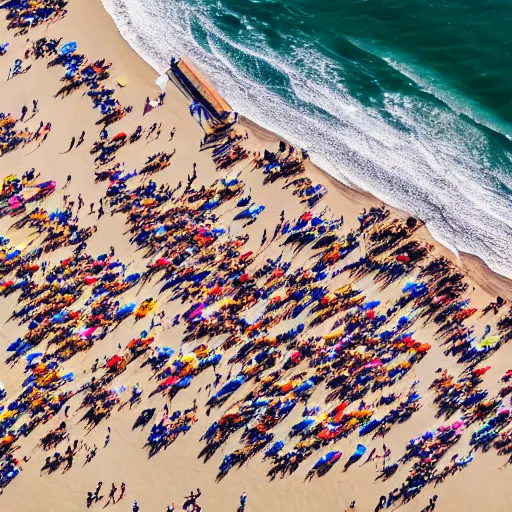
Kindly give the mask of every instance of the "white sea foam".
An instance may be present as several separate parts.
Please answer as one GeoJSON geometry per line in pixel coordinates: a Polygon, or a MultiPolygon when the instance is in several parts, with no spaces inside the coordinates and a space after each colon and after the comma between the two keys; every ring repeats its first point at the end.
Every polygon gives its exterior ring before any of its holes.
{"type": "MultiPolygon", "coordinates": [[[[389,117],[401,125],[401,130],[382,117],[382,113],[362,105],[349,95],[337,77],[342,73],[338,64],[322,58],[312,48],[291,46],[290,57],[277,56],[260,41],[252,39],[250,48],[229,40],[212,22],[206,9],[199,3],[192,5],[180,0],[102,0],[123,36],[142,57],[159,72],[164,71],[171,56],[187,55],[203,70],[234,108],[259,124],[308,149],[314,162],[342,182],[355,183],[396,207],[402,208],[424,219],[434,236],[450,248],[479,255],[497,272],[512,277],[512,208],[510,197],[496,189],[496,178],[509,187],[510,180],[503,171],[490,168],[484,157],[488,142],[478,129],[467,124],[462,134],[456,116],[446,110],[419,103],[413,98],[392,94],[386,95],[384,108],[389,117]],[[288,79],[294,98],[293,103],[246,75],[232,56],[237,49],[278,71],[288,79]],[[202,48],[193,37],[192,23],[201,25],[206,31],[209,49],[202,48]],[[298,70],[297,62],[308,71],[306,75],[298,70]]],[[[254,26],[252,20],[245,20],[246,25],[254,26]]]]}

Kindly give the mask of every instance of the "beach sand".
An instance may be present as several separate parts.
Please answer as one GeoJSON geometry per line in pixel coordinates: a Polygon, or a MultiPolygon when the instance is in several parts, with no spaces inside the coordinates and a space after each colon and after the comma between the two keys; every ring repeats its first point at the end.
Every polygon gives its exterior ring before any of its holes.
{"type": "MultiPolygon", "coordinates": [[[[98,455],[85,467],[83,454],[76,457],[74,465],[67,473],[39,474],[47,454],[37,447],[39,439],[63,420],[63,412],[21,442],[17,457],[30,457],[21,474],[8,485],[0,499],[0,510],[49,512],[55,510],[70,512],[86,510],[86,495],[102,480],[105,495],[113,482],[126,482],[126,499],[112,506],[118,511],[128,511],[136,498],[143,512],[162,512],[172,500],[180,510],[183,499],[192,489],[201,488],[200,504],[205,512],[237,511],[240,493],[248,492],[247,512],[343,511],[355,499],[358,511],[373,511],[380,496],[399,486],[406,479],[410,467],[404,464],[388,482],[375,481],[375,464],[355,465],[344,473],[340,463],[324,476],[305,483],[305,475],[319,457],[334,447],[321,448],[292,475],[269,482],[266,475],[271,466],[258,454],[239,469],[234,469],[219,483],[214,482],[223,456],[237,447],[240,433],[231,438],[206,464],[197,455],[204,444],[199,440],[209,425],[250,388],[248,383],[225,404],[207,416],[203,405],[209,397],[205,387],[213,381],[213,369],[202,373],[172,401],[171,410],[188,408],[196,398],[199,406],[196,423],[188,434],[151,459],[144,447],[149,429],[132,431],[132,425],[144,407],[157,407],[156,421],[160,420],[165,399],[159,394],[146,398],[155,385],[151,370],[136,363],[114,381],[114,386],[130,388],[137,381],[144,390],[143,405],[116,411],[87,435],[79,420],[85,411],[75,411],[82,398],[72,398],[69,425],[72,438],[98,445],[98,455]],[[110,444],[103,448],[108,425],[112,431],[110,444]]],[[[142,117],[145,98],[155,98],[160,92],[155,85],[156,73],[123,40],[99,0],[70,0],[66,17],[55,23],[31,29],[26,36],[15,37],[0,23],[0,40],[11,42],[6,56],[0,57],[0,111],[15,114],[37,97],[40,111],[27,125],[34,130],[41,120],[52,123],[52,130],[46,142],[21,148],[0,158],[0,176],[36,168],[41,180],[55,180],[59,189],[42,203],[49,211],[63,206],[64,193],[74,200],[81,193],[85,203],[79,223],[82,228],[96,223],[96,217],[87,215],[89,202],[97,203],[106,191],[107,182],[94,184],[94,156],[88,152],[98,137],[99,112],[93,109],[90,99],[80,91],[60,100],[52,97],[61,86],[62,67],[47,68],[45,59],[35,61],[27,73],[5,81],[14,59],[23,56],[27,38],[62,37],[64,42],[77,41],[79,51],[94,60],[104,58],[113,64],[108,85],[116,88],[116,96],[123,105],[133,105],[133,112],[108,129],[111,136],[118,132],[131,133],[140,124],[146,129],[155,122],[162,122],[162,134],[157,141],[147,142],[145,138],[118,151],[117,161],[125,162],[127,171],[141,168],[147,157],[161,151],[176,151],[170,166],[153,177],[157,183],[170,183],[172,187],[186,179],[196,162],[199,185],[208,185],[227,173],[217,172],[209,151],[199,150],[203,132],[189,113],[188,100],[170,83],[164,105],[142,117]],[[83,129],[86,133],[85,144],[65,154],[72,136],[78,137],[83,129]],[[116,86],[115,78],[124,77],[129,84],[123,88],[116,86]],[[73,176],[70,186],[63,190],[67,175],[73,176]],[[172,141],[167,140],[173,126],[177,132],[172,141]]],[[[415,500],[399,508],[405,511],[421,510],[433,494],[439,494],[437,511],[509,510],[512,490],[509,484],[511,468],[499,469],[507,460],[492,450],[488,453],[477,452],[473,464],[435,488],[429,485],[415,500]]],[[[433,394],[428,389],[439,367],[451,369],[457,375],[464,369],[451,357],[446,357],[434,336],[435,327],[415,325],[415,340],[434,345],[430,353],[395,387],[402,392],[418,379],[418,391],[422,396],[422,408],[406,422],[394,426],[383,440],[398,460],[409,440],[445,423],[434,415],[433,394]]],[[[232,223],[233,207],[222,207],[218,213],[235,233],[249,232],[248,250],[258,251],[264,228],[271,234],[284,208],[288,219],[297,218],[306,208],[280,181],[264,187],[261,171],[253,170],[246,159],[229,172],[232,177],[239,171],[255,202],[267,206],[256,223],[244,229],[240,223],[232,223]]],[[[460,260],[432,239],[424,226],[414,236],[432,245],[432,254],[444,254],[462,268],[467,277],[472,307],[483,308],[498,295],[512,301],[512,282],[493,274],[479,259],[463,254],[460,260]]],[[[329,207],[334,216],[345,218],[345,233],[358,226],[357,217],[363,209],[383,204],[366,192],[342,185],[308,162],[306,171],[315,183],[323,183],[329,191],[314,211],[329,207]]],[[[88,242],[87,252],[96,255],[107,252],[111,245],[133,272],[144,271],[147,263],[129,242],[124,216],[107,214],[98,221],[98,230],[88,242]]],[[[110,357],[150,324],[148,318],[136,324],[130,317],[100,343],[64,363],[67,371],[74,371],[76,388],[90,378],[89,369],[96,358],[110,357]]],[[[17,305],[17,294],[0,300],[0,353],[4,355],[8,345],[27,330],[8,319],[17,305]]],[[[276,150],[280,138],[241,118],[238,131],[250,134],[246,146],[253,151],[276,150]]],[[[492,367],[483,380],[488,389],[497,390],[497,382],[510,365],[512,348],[505,344],[484,363],[492,367]]],[[[407,278],[381,291],[368,276],[356,285],[364,288],[368,300],[380,300],[383,305],[395,300],[407,278]]],[[[22,365],[0,367],[0,380],[4,381],[9,399],[19,395],[24,377],[22,365]]],[[[179,349],[183,326],[155,328],[156,344],[179,349]]],[[[382,446],[382,441],[352,435],[336,444],[346,460],[358,442],[364,442],[369,449],[382,446]]],[[[154,282],[123,295],[123,302],[157,296],[158,285],[154,282]]],[[[273,432],[281,440],[301,416],[298,406],[273,432]]],[[[13,218],[0,219],[0,234],[6,234],[21,245],[27,233],[9,230],[13,218]]],[[[166,310],[166,322],[186,307],[176,302],[158,302],[158,311],[166,310]]],[[[480,336],[487,323],[494,328],[497,318],[490,314],[481,319],[476,314],[471,321],[480,336]]],[[[468,454],[469,431],[458,444],[447,453],[440,466],[454,454],[468,454]]],[[[52,263],[71,255],[71,248],[62,248],[47,256],[52,263]]],[[[278,256],[282,249],[274,243],[258,260],[278,256]]],[[[333,320],[316,327],[311,334],[324,335],[332,328],[333,320]]],[[[309,402],[321,404],[326,391],[317,388],[309,402]]],[[[351,280],[343,273],[332,286],[339,287],[351,280]]],[[[307,262],[309,252],[300,253],[294,265],[307,262]]],[[[406,219],[407,213],[394,210],[391,214],[406,219]]],[[[102,509],[105,499],[91,508],[102,509]]],[[[225,365],[219,370],[225,377],[228,371],[225,365]]],[[[348,260],[356,261],[359,249],[348,260]]]]}

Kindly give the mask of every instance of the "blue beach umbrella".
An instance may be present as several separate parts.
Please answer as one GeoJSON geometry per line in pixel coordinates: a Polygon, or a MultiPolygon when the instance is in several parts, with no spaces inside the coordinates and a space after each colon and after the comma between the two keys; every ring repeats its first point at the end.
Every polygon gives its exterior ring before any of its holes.
{"type": "Polygon", "coordinates": [[[317,469],[327,464],[332,464],[338,460],[342,456],[342,452],[338,451],[331,451],[319,459],[315,465],[314,464],[313,469],[317,469]]]}
{"type": "Polygon", "coordinates": [[[77,49],[77,43],[76,42],[72,42],[65,44],[60,51],[61,55],[67,55],[76,51],[77,49]]]}

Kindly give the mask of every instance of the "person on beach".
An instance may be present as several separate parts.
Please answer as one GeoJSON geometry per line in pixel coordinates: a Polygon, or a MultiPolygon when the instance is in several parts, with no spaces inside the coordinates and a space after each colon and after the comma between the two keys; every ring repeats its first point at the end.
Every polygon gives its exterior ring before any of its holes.
{"type": "Polygon", "coordinates": [[[79,138],[76,146],[77,148],[84,142],[85,136],[85,131],[82,131],[82,132],[79,138]]]}
{"type": "Polygon", "coordinates": [[[137,502],[137,500],[135,500],[132,508],[132,512],[139,512],[140,508],[137,502]]]}
{"type": "Polygon", "coordinates": [[[20,120],[23,121],[24,121],[26,114],[27,116],[28,110],[28,108],[25,104],[22,108],[20,120]]]}
{"type": "Polygon", "coordinates": [[[247,500],[247,496],[245,490],[240,497],[240,503],[239,512],[244,512],[247,500]]]}
{"type": "Polygon", "coordinates": [[[260,246],[261,248],[264,245],[267,240],[267,232],[266,227],[263,232],[261,241],[260,246]]]}
{"type": "Polygon", "coordinates": [[[104,444],[104,448],[106,448],[108,445],[110,441],[110,436],[111,430],[109,426],[107,429],[107,433],[104,444]]]}
{"type": "Polygon", "coordinates": [[[172,141],[176,131],[176,127],[173,127],[170,133],[169,143],[171,141],[172,141]]]}
{"type": "Polygon", "coordinates": [[[63,188],[67,188],[71,183],[72,179],[72,176],[70,175],[68,175],[64,186],[63,188]]]}
{"type": "Polygon", "coordinates": [[[38,113],[39,112],[38,105],[38,100],[36,99],[33,100],[33,105],[32,114],[34,115],[38,113]]]}
{"type": "Polygon", "coordinates": [[[99,494],[101,490],[103,483],[101,480],[100,482],[98,482],[96,489],[95,489],[93,497],[95,502],[98,502],[100,498],[99,494]]]}
{"type": "Polygon", "coordinates": [[[74,136],[73,136],[71,140],[70,145],[68,149],[65,153],[69,153],[74,147],[75,143],[76,140],[74,136]]]}

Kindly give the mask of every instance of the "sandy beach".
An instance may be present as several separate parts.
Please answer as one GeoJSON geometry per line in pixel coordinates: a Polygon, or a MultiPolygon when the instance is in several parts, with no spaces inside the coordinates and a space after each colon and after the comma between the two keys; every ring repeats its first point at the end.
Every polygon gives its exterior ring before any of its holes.
{"type": "MultiPolygon", "coordinates": [[[[70,200],[77,230],[97,226],[83,251],[94,258],[112,251],[130,273],[143,276],[137,284],[115,298],[122,305],[154,298],[154,308],[137,322],[133,314],[116,324],[101,326],[91,346],[59,362],[59,376],[73,371],[73,379],[51,392],[71,393],[65,405],[55,413],[48,407],[40,414],[43,419],[28,436],[19,436],[0,458],[12,453],[22,469],[0,494],[0,509],[16,511],[85,511],[87,495],[102,481],[101,499],[89,508],[129,511],[136,499],[142,512],[163,512],[172,501],[179,511],[191,490],[202,489],[197,502],[204,512],[237,511],[242,493],[247,492],[247,512],[345,511],[354,499],[357,511],[373,511],[381,498],[402,485],[410,473],[414,459],[398,463],[410,440],[465,417],[461,437],[436,460],[436,472],[471,453],[475,460],[436,485],[431,481],[410,502],[394,502],[388,510],[420,511],[437,495],[436,511],[508,510],[512,492],[508,483],[512,469],[490,441],[486,449],[469,445],[473,434],[499,412],[510,407],[509,395],[476,419],[472,408],[457,408],[447,417],[439,414],[432,383],[444,368],[457,379],[477,368],[489,367],[478,384],[490,401],[506,384],[501,379],[511,367],[510,331],[503,327],[512,299],[512,282],[490,271],[480,259],[466,254],[459,258],[436,242],[423,225],[411,228],[405,241],[416,240],[427,254],[386,284],[375,272],[335,272],[371,254],[377,245],[370,235],[386,223],[403,226],[409,219],[407,212],[389,208],[389,216],[359,236],[355,249],[326,269],[324,279],[310,285],[324,288],[324,295],[349,285],[364,299],[346,309],[338,309],[311,326],[313,298],[295,317],[289,312],[253,336],[240,329],[235,344],[223,345],[235,330],[196,338],[188,335],[186,318],[215,274],[233,276],[224,268],[211,266],[212,275],[197,284],[198,295],[180,298],[177,289],[160,290],[165,283],[147,269],[163,253],[157,237],[150,249],[131,240],[130,210],[121,211],[123,203],[112,206],[108,180],[95,180],[95,173],[120,163],[126,174],[138,170],[126,183],[130,190],[152,181],[173,189],[183,184],[162,211],[181,204],[187,179],[197,169],[197,178],[191,186],[196,192],[222,179],[242,182],[240,192],[214,209],[215,221],[205,220],[224,230],[215,244],[249,235],[234,260],[251,250],[250,265],[242,268],[251,279],[269,258],[291,263],[288,272],[311,269],[319,258],[311,243],[300,249],[284,243],[288,235],[281,232],[271,241],[282,212],[292,227],[307,211],[330,226],[343,215],[343,223],[331,231],[344,238],[360,229],[361,212],[386,205],[364,191],[346,187],[306,160],[302,177],[324,186],[328,192],[310,207],[297,186],[284,187],[299,176],[279,179],[266,184],[262,166],[254,165],[258,155],[278,151],[280,138],[242,117],[233,129],[248,156],[223,168],[212,157],[215,145],[200,146],[205,133],[189,112],[190,101],[170,82],[163,103],[144,115],[145,98],[157,99],[161,91],[155,84],[157,74],[126,44],[99,0],[70,0],[62,17],[15,36],[1,10],[0,43],[9,42],[6,54],[0,57],[0,112],[19,118],[23,105],[28,107],[27,119],[15,127],[35,132],[41,121],[52,125],[47,138],[27,142],[0,156],[0,178],[34,168],[38,175],[35,184],[55,180],[56,190],[21,211],[0,217],[0,234],[10,240],[5,253],[19,248],[21,257],[41,244],[47,231],[13,226],[36,207],[64,211],[70,200]],[[278,371],[282,382],[321,374],[313,363],[315,351],[291,366],[283,366],[297,347],[289,340],[272,347],[279,351],[275,365],[247,377],[248,367],[259,364],[249,359],[228,364],[244,344],[279,336],[302,324],[306,328],[295,341],[324,337],[343,327],[336,340],[350,335],[343,321],[360,306],[376,301],[375,315],[385,315],[403,295],[406,284],[426,282],[433,297],[436,282],[419,271],[442,256],[451,262],[453,273],[460,271],[467,286],[457,298],[459,309],[446,313],[447,327],[420,316],[432,303],[413,310],[412,302],[390,314],[378,332],[395,328],[402,314],[410,320],[400,339],[409,333],[417,344],[388,359],[380,355],[378,363],[387,368],[411,358],[410,368],[385,388],[372,388],[366,395],[327,400],[331,360],[323,362],[325,374],[306,395],[292,397],[299,403],[289,414],[270,428],[273,441],[217,481],[219,468],[225,456],[243,446],[242,429],[233,432],[206,462],[198,456],[206,444],[203,437],[211,425],[258,386],[264,375],[278,371]],[[420,398],[414,415],[393,423],[382,438],[358,433],[364,421],[350,432],[314,450],[292,474],[268,478],[274,463],[263,454],[275,441],[284,440],[288,452],[300,439],[287,437],[292,427],[303,419],[304,407],[318,406],[317,415],[327,414],[344,399],[350,402],[346,411],[370,410],[373,418],[382,418],[408,396],[412,387],[420,398]],[[47,66],[54,57],[23,56],[42,37],[77,43],[77,52],[92,62],[103,59],[112,64],[104,83],[123,107],[134,107],[123,118],[107,127],[109,141],[119,133],[133,134],[139,125],[144,130],[139,140],[121,146],[108,163],[99,166],[91,149],[100,138],[100,113],[84,87],[56,98],[65,72],[62,66],[47,66]],[[193,371],[190,384],[170,399],[163,388],[152,394],[162,380],[147,361],[157,346],[173,350],[169,364],[203,344],[223,357],[218,366],[193,371]],[[106,386],[119,399],[108,415],[89,431],[81,419],[89,408],[81,406],[93,376],[100,379],[110,371],[105,363],[117,354],[130,354],[127,344],[133,339],[154,337],[148,348],[117,373],[113,370],[106,386]],[[192,408],[197,403],[190,429],[150,458],[147,443],[151,428],[164,417],[164,405],[171,413],[192,408]],[[448,333],[471,327],[474,346],[486,339],[492,348],[473,359],[458,363],[459,355],[446,355],[448,333]],[[79,445],[69,470],[41,471],[47,458],[77,440],[79,445]],[[335,449],[343,455],[324,475],[305,479],[318,459],[335,449]],[[244,373],[244,383],[222,403],[209,407],[205,404],[231,379],[244,373]],[[233,218],[244,209],[236,203],[250,194],[252,204],[266,206],[251,224],[233,218]],[[41,439],[65,420],[68,438],[47,452],[40,445],[41,439]],[[150,157],[161,152],[172,154],[170,165],[149,176],[139,174],[150,157]],[[111,483],[127,485],[124,498],[106,506],[111,483]],[[131,428],[144,409],[156,408],[153,419],[143,428],[131,428]],[[344,466],[360,442],[367,448],[364,456],[344,471],[344,466]],[[507,301],[496,314],[481,311],[499,296],[507,301]],[[143,390],[141,399],[124,407],[135,383],[143,390]],[[17,58],[28,71],[6,80],[17,58]],[[388,479],[378,478],[380,470],[395,462],[399,466],[388,479]],[[362,464],[373,449],[382,456],[384,444],[390,451],[387,456],[362,464]],[[77,141],[84,130],[84,142],[68,151],[73,136],[77,141]],[[393,393],[401,396],[387,405],[380,399],[393,393]],[[104,198],[105,214],[98,219],[100,198],[104,198]],[[86,463],[91,447],[97,445],[97,454],[86,463]],[[38,99],[38,111],[31,117],[33,100],[38,99]],[[77,212],[79,193],[85,205],[77,212]],[[161,123],[147,139],[148,129],[161,123]],[[467,316],[454,317],[457,312],[467,311],[467,316]],[[424,354],[417,346],[429,344],[424,354]],[[97,358],[100,368],[91,372],[97,358]],[[88,214],[93,202],[95,214],[88,214]]],[[[0,415],[0,438],[37,416],[16,408],[16,422],[5,429],[8,405],[26,392],[26,355],[32,352],[55,353],[48,339],[10,362],[9,345],[27,334],[30,325],[11,315],[29,302],[19,300],[24,287],[7,295],[5,282],[22,278],[14,272],[1,271],[2,307],[0,311],[0,380],[6,388],[0,415]]],[[[27,278],[40,286],[46,279],[41,263],[46,260],[47,272],[74,254],[76,244],[60,244],[31,261],[39,267],[27,278]]],[[[250,325],[269,312],[268,301],[285,292],[283,282],[236,314],[250,325]]],[[[89,312],[92,286],[86,286],[68,310],[89,312]]],[[[255,279],[253,289],[264,288],[276,265],[255,279]]],[[[382,262],[406,241],[396,242],[375,257],[382,262]]],[[[263,413],[243,426],[251,429],[267,419],[263,413]]],[[[495,428],[497,436],[508,432],[509,419],[495,428]]],[[[177,244],[172,255],[187,254],[187,246],[177,244]]],[[[349,362],[357,359],[357,348],[350,346],[349,362]]],[[[211,301],[204,309],[212,313],[219,306],[211,301]]],[[[200,270],[199,252],[190,257],[200,270]]],[[[232,292],[223,297],[243,300],[232,292]]],[[[91,326],[80,316],[81,328],[91,326]]]]}

